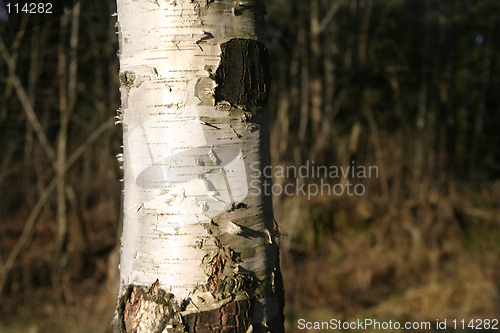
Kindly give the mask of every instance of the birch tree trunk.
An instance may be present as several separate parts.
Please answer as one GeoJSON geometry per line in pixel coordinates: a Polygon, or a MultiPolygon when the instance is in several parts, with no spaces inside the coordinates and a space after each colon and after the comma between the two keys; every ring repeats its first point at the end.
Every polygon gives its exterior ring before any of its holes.
{"type": "Polygon", "coordinates": [[[262,168],[270,163],[268,123],[265,107],[269,86],[267,50],[257,41],[265,10],[260,1],[206,0],[159,0],[153,1],[117,0],[117,8],[120,46],[120,79],[122,106],[117,119],[123,123],[123,154],[124,172],[124,212],[120,272],[120,289],[114,327],[119,332],[283,332],[283,291],[278,257],[277,228],[273,219],[271,198],[262,191],[263,175],[262,168]]]}

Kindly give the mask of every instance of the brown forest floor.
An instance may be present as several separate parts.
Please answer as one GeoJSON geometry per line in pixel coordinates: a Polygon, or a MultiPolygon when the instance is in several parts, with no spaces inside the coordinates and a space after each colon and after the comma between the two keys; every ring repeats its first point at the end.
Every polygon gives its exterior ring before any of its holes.
{"type": "MultiPolygon", "coordinates": [[[[381,321],[419,321],[487,319],[500,318],[500,182],[476,190],[450,191],[447,196],[430,195],[423,199],[410,199],[378,200],[317,197],[309,201],[299,197],[284,198],[276,203],[275,214],[281,226],[281,265],[285,282],[287,332],[299,332],[297,321],[302,318],[308,321],[353,320],[360,318],[372,318],[381,321]]],[[[0,297],[0,332],[111,332],[110,321],[114,310],[117,275],[116,264],[117,252],[112,250],[116,238],[117,216],[106,214],[113,204],[105,203],[86,213],[88,243],[83,240],[77,216],[70,216],[70,232],[69,259],[65,274],[58,276],[53,266],[53,221],[49,211],[38,221],[36,234],[11,276],[5,294],[0,297]]],[[[10,217],[0,229],[2,254],[12,246],[26,217],[20,213],[10,217]]]]}

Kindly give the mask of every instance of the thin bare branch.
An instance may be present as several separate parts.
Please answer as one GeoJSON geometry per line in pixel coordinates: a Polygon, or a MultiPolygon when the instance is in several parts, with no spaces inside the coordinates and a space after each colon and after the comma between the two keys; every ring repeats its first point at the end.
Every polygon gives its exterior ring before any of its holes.
{"type": "Polygon", "coordinates": [[[66,161],[65,165],[61,172],[56,174],[35,205],[31,213],[15,246],[9,254],[5,263],[0,266],[0,293],[2,292],[8,275],[21,251],[33,235],[33,228],[39,215],[59,183],[64,177],[66,173],[69,169],[103,133],[114,125],[114,120],[112,117],[95,130],[80,147],[79,146],[66,161]]]}
{"type": "Polygon", "coordinates": [[[333,5],[325,16],[324,16],[319,25],[316,32],[319,34],[322,33],[337,13],[341,7],[342,5],[342,1],[336,1],[334,5],[333,5]]]}
{"type": "MultiPolygon", "coordinates": [[[[16,92],[25,112],[27,117],[30,124],[34,130],[38,139],[42,145],[45,152],[51,161],[55,161],[56,155],[52,147],[49,142],[45,133],[36,115],[24,88],[17,74],[13,73],[11,78],[16,92]]],[[[10,67],[13,60],[10,55],[2,39],[0,37],[0,54],[6,64],[10,67]]]]}

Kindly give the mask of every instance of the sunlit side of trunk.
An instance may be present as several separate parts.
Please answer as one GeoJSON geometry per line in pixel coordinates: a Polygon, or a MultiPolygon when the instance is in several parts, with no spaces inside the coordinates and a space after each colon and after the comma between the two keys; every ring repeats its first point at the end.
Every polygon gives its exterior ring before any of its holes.
{"type": "Polygon", "coordinates": [[[120,78],[122,105],[118,118],[123,125],[124,202],[124,221],[120,270],[120,288],[115,327],[121,332],[201,331],[205,330],[235,332],[256,331],[282,332],[282,287],[270,198],[264,195],[261,186],[261,168],[269,163],[267,117],[264,107],[269,87],[266,50],[257,40],[257,28],[261,23],[264,10],[258,1],[147,1],[117,0],[120,49],[120,78]]]}

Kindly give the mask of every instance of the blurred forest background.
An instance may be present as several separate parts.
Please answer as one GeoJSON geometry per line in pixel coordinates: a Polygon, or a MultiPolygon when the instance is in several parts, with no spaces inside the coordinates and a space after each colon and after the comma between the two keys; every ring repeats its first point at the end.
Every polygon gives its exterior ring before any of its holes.
{"type": "MultiPolygon", "coordinates": [[[[269,104],[273,166],[305,165],[308,161],[327,166],[377,165],[379,177],[362,180],[367,192],[361,196],[274,196],[274,211],[281,230],[282,269],[285,281],[287,332],[297,331],[297,319],[317,320],[371,318],[396,321],[449,319],[500,318],[500,57],[500,1],[492,0],[267,0],[267,32],[265,43],[269,50],[273,80],[269,104]]],[[[35,27],[28,17],[17,23],[21,29],[13,31],[0,8],[0,157],[0,332],[109,332],[117,288],[118,243],[121,215],[121,171],[116,156],[121,150],[121,126],[114,126],[114,117],[119,106],[117,43],[113,1],[81,1],[66,16],[35,27]]]]}

